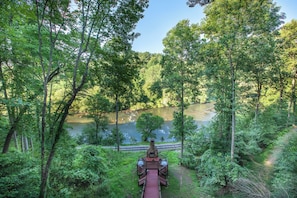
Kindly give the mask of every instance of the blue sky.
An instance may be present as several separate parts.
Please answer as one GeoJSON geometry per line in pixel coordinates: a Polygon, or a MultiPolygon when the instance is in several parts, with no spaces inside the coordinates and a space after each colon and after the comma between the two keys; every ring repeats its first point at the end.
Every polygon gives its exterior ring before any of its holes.
{"type": "MultiPolygon", "coordinates": [[[[136,39],[133,44],[133,50],[140,52],[162,53],[163,47],[162,41],[165,37],[168,31],[176,25],[180,21],[184,19],[189,19],[191,23],[199,23],[204,16],[203,8],[197,5],[193,8],[189,8],[186,4],[187,0],[150,0],[149,6],[144,13],[144,18],[141,19],[137,25],[135,32],[138,32],[142,35],[136,39]]],[[[285,12],[287,17],[285,21],[287,22],[293,19],[297,19],[297,0],[274,0],[278,6],[281,6],[281,12],[285,12]]]]}

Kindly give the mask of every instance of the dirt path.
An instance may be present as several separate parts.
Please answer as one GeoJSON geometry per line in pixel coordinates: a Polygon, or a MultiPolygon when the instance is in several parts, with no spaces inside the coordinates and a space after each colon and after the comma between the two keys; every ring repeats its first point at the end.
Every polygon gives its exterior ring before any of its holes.
{"type": "Polygon", "coordinates": [[[265,161],[264,164],[267,167],[272,167],[275,163],[279,156],[282,152],[283,147],[287,144],[289,139],[293,134],[297,132],[297,127],[293,127],[290,131],[280,138],[279,139],[271,152],[271,153],[265,161]]]}

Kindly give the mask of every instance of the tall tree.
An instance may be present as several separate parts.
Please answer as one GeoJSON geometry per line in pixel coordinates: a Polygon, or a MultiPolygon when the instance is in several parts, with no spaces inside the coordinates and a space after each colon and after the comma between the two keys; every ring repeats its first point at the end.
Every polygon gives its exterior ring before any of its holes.
{"type": "MultiPolygon", "coordinates": [[[[245,72],[258,70],[266,62],[262,62],[257,58],[257,67],[251,67],[246,60],[248,60],[246,50],[249,46],[246,44],[250,42],[253,43],[253,39],[257,39],[257,42],[261,40],[262,36],[267,35],[276,30],[279,26],[281,22],[279,18],[283,17],[278,13],[279,9],[270,1],[255,1],[230,0],[226,1],[220,0],[216,0],[206,7],[205,10],[206,17],[203,23],[204,35],[215,48],[209,50],[209,51],[216,50],[218,51],[212,53],[219,55],[220,60],[216,60],[217,64],[208,66],[212,67],[208,70],[212,73],[214,82],[222,85],[215,88],[218,92],[217,97],[222,98],[221,102],[217,101],[216,107],[221,107],[216,109],[221,116],[225,121],[220,120],[221,123],[227,124],[223,132],[225,134],[231,133],[231,158],[233,161],[234,156],[236,121],[236,112],[239,102],[235,101],[239,96],[237,91],[239,86],[238,82],[239,76],[238,74],[244,70],[245,72]],[[226,89],[222,89],[222,86],[229,87],[226,89]]],[[[262,83],[258,81],[258,92],[261,90],[262,83]]],[[[264,53],[265,49],[259,43],[260,51],[264,53]]],[[[256,53],[254,50],[250,56],[257,57],[256,53]]],[[[266,42],[264,45],[268,44],[269,40],[262,40],[262,42],[266,42]]],[[[225,137],[229,138],[230,136],[226,135],[225,137]]],[[[227,138],[224,142],[228,142],[227,138]]],[[[260,96],[259,92],[258,97],[260,96]]]]}
{"type": "Polygon", "coordinates": [[[36,59],[32,58],[36,52],[36,46],[37,42],[32,41],[32,37],[34,37],[34,25],[32,22],[34,13],[31,8],[31,7],[27,2],[3,1],[0,6],[0,10],[2,14],[0,22],[0,49],[1,47],[0,62],[1,98],[1,102],[5,107],[8,116],[9,124],[8,130],[6,136],[2,150],[2,153],[7,153],[13,136],[16,142],[18,134],[22,134],[22,128],[20,125],[24,115],[31,113],[35,99],[41,94],[41,88],[39,84],[39,76],[40,70],[34,66],[36,63],[36,59]]]}
{"type": "Polygon", "coordinates": [[[178,23],[175,27],[168,32],[166,37],[162,40],[165,48],[163,51],[164,54],[162,66],[163,68],[162,75],[162,79],[167,92],[173,94],[173,101],[177,102],[181,116],[181,125],[179,133],[181,134],[181,156],[183,156],[183,146],[185,137],[184,124],[184,111],[188,103],[194,101],[198,93],[198,87],[199,63],[198,63],[200,43],[200,36],[196,25],[190,25],[190,22],[187,20],[183,20],[178,23]]]}
{"type": "Polygon", "coordinates": [[[119,37],[115,37],[103,47],[104,53],[104,57],[101,62],[97,65],[96,72],[100,85],[106,94],[114,99],[115,108],[116,116],[115,121],[116,123],[115,128],[117,136],[117,150],[119,151],[120,142],[120,138],[118,124],[118,113],[122,108],[122,104],[120,100],[125,98],[132,97],[130,94],[133,86],[133,80],[137,75],[138,71],[135,53],[131,49],[131,44],[125,40],[119,37]]]}
{"type": "Polygon", "coordinates": [[[97,1],[89,0],[75,1],[75,6],[70,7],[70,1],[60,1],[47,0],[35,2],[38,29],[39,51],[39,64],[42,69],[43,83],[43,96],[41,126],[40,132],[41,136],[41,174],[40,197],[46,197],[46,192],[47,180],[51,164],[60,138],[63,131],[63,125],[68,114],[70,108],[77,95],[83,88],[86,82],[92,60],[97,49],[110,39],[115,36],[123,38],[127,40],[132,39],[130,34],[138,20],[142,17],[142,13],[147,5],[147,1],[124,0],[116,1],[97,1]],[[56,109],[51,109],[51,114],[49,114],[50,104],[48,82],[56,76],[65,77],[68,81],[63,100],[59,101],[56,109]]]}
{"type": "Polygon", "coordinates": [[[290,97],[288,111],[288,121],[289,121],[293,124],[295,124],[296,109],[296,97],[297,65],[297,47],[296,43],[297,35],[297,20],[292,20],[292,21],[286,24],[281,28],[280,33],[280,37],[282,42],[281,46],[283,50],[281,56],[285,65],[286,71],[291,74],[290,75],[291,82],[290,93],[289,92],[290,97]]]}

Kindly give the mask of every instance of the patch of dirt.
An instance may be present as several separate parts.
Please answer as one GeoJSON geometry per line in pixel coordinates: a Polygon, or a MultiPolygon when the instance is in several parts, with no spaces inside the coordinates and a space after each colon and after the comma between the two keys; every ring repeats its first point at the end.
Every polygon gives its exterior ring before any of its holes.
{"type": "Polygon", "coordinates": [[[173,166],[169,166],[169,183],[168,187],[163,188],[162,191],[162,198],[208,198],[212,197],[206,194],[208,193],[203,192],[202,188],[199,185],[199,181],[192,175],[194,174],[193,170],[188,169],[180,165],[171,165],[173,166]]]}
{"type": "Polygon", "coordinates": [[[171,174],[173,174],[173,176],[179,180],[179,186],[182,187],[184,185],[188,185],[193,183],[192,179],[190,175],[191,174],[189,169],[186,168],[180,165],[178,166],[171,167],[171,174]]]}

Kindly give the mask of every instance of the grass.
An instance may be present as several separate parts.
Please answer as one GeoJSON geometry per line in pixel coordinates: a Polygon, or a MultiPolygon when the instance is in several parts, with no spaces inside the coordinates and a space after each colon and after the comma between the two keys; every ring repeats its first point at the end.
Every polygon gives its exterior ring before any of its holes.
{"type": "Polygon", "coordinates": [[[109,151],[108,156],[110,156],[110,165],[108,170],[106,184],[108,186],[110,193],[108,197],[111,198],[140,197],[140,192],[141,188],[137,184],[138,178],[136,172],[136,167],[137,159],[143,154],[139,152],[123,152],[109,151]]]}
{"type": "MultiPolygon", "coordinates": [[[[137,198],[141,196],[142,187],[139,187],[137,183],[138,179],[136,172],[136,167],[137,159],[146,155],[144,152],[121,152],[109,151],[108,156],[110,156],[110,166],[108,172],[108,177],[106,181],[106,185],[108,185],[110,192],[109,198],[137,198]]],[[[168,187],[162,187],[162,198],[181,198],[212,197],[207,195],[199,185],[199,181],[198,181],[194,170],[190,170],[180,166],[179,163],[179,152],[173,151],[164,151],[159,153],[159,157],[168,159],[169,167],[169,174],[168,179],[169,183],[168,187]]]]}

